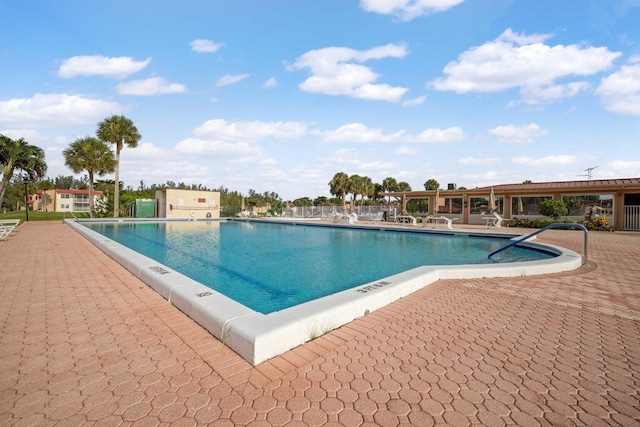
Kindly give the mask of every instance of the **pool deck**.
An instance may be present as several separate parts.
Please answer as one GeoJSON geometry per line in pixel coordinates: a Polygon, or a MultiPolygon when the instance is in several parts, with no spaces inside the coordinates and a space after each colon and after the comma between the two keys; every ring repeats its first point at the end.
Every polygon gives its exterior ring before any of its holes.
{"type": "MultiPolygon", "coordinates": [[[[253,426],[306,425],[504,425],[607,425],[640,426],[640,232],[589,232],[589,266],[561,274],[499,279],[443,280],[254,368],[68,226],[58,222],[28,222],[0,245],[0,425],[248,425],[253,426]]],[[[549,230],[538,236],[539,241],[583,252],[583,232],[549,230]]]]}

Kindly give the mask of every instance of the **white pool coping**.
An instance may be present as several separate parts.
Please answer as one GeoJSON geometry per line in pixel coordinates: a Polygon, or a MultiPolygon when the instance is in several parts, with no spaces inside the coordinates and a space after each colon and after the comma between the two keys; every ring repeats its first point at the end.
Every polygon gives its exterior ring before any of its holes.
{"type": "MultiPolygon", "coordinates": [[[[547,260],[497,264],[445,266],[423,266],[397,274],[270,314],[259,313],[152,259],[138,253],[72,220],[65,220],[69,225],[196,322],[254,366],[389,304],[441,279],[464,279],[502,277],[522,277],[531,275],[548,274],[573,270],[582,267],[582,257],[576,252],[560,247],[528,241],[518,244],[558,254],[558,256],[547,260]]],[[[354,228],[382,229],[393,231],[398,229],[381,226],[366,226],[348,225],[354,228]]],[[[487,235],[483,233],[464,231],[468,235],[487,235]]],[[[447,234],[457,234],[448,230],[447,234]]],[[[136,220],[119,220],[131,222],[136,220]]]]}

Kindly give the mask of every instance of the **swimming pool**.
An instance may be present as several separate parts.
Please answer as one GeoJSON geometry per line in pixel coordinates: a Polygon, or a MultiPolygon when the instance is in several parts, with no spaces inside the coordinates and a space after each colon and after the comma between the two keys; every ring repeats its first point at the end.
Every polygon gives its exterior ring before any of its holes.
{"type": "Polygon", "coordinates": [[[195,222],[183,222],[86,224],[92,229],[139,253],[149,257],[262,314],[268,314],[424,265],[492,264],[498,262],[512,262],[541,260],[556,257],[555,253],[516,247],[489,260],[486,255],[505,245],[508,238],[472,235],[401,232],[376,229],[321,227],[283,223],[263,223],[239,221],[225,221],[195,222]]]}
{"type": "MultiPolygon", "coordinates": [[[[414,229],[409,232],[399,232],[384,226],[354,226],[263,221],[142,221],[120,219],[100,222],[88,220],[66,222],[186,314],[248,361],[255,365],[392,302],[440,279],[531,275],[566,271],[580,267],[582,260],[579,254],[565,249],[531,242],[525,242],[534,258],[499,259],[499,263],[477,264],[465,258],[463,265],[444,265],[452,252],[435,259],[436,265],[427,265],[423,253],[430,252],[413,246],[412,256],[399,249],[407,242],[422,244],[434,234],[414,229]],[[276,295],[277,305],[249,307],[255,302],[243,302],[248,284],[258,284],[257,303],[276,295]],[[327,294],[319,279],[326,275],[329,283],[340,285],[327,294]],[[229,234],[241,237],[235,246],[224,246],[229,234]],[[308,261],[304,262],[293,258],[295,252],[306,253],[308,261]],[[142,249],[127,248],[129,242],[142,242],[142,249]],[[360,264],[365,264],[365,274],[353,274],[360,264]],[[225,277],[220,283],[211,283],[214,276],[225,277]],[[275,267],[275,272],[264,270],[267,264],[275,267]],[[193,270],[201,270],[199,278],[193,277],[193,270]],[[371,252],[373,248],[383,249],[381,253],[371,252]],[[301,303],[298,299],[299,294],[306,294],[301,303]],[[104,235],[90,228],[98,228],[104,235]]],[[[461,244],[453,252],[478,252],[483,261],[492,250],[507,244],[508,240],[486,240],[477,233],[445,232],[438,236],[441,247],[461,244]]],[[[500,255],[509,257],[518,252],[509,250],[500,255]]]]}

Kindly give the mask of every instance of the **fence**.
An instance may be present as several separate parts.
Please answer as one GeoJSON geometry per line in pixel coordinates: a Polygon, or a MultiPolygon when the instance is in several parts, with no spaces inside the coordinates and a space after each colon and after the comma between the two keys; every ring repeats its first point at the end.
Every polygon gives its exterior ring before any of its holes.
{"type": "Polygon", "coordinates": [[[624,224],[623,229],[633,231],[640,231],[640,205],[636,205],[634,206],[624,206],[624,224]]]}
{"type": "Polygon", "coordinates": [[[282,213],[282,217],[304,219],[330,219],[335,216],[344,214],[355,213],[360,217],[373,217],[379,212],[387,212],[387,218],[392,221],[396,215],[400,215],[400,209],[396,206],[374,206],[357,206],[352,210],[347,207],[343,212],[342,206],[322,206],[300,207],[283,208],[282,213]]]}

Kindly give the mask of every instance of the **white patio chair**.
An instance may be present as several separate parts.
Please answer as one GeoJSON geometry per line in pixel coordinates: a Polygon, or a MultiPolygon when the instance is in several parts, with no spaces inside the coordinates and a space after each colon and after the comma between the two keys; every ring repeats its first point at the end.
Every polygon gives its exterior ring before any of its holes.
{"type": "Polygon", "coordinates": [[[14,231],[15,227],[16,226],[4,226],[0,225],[0,240],[6,240],[11,234],[14,231]]]}

